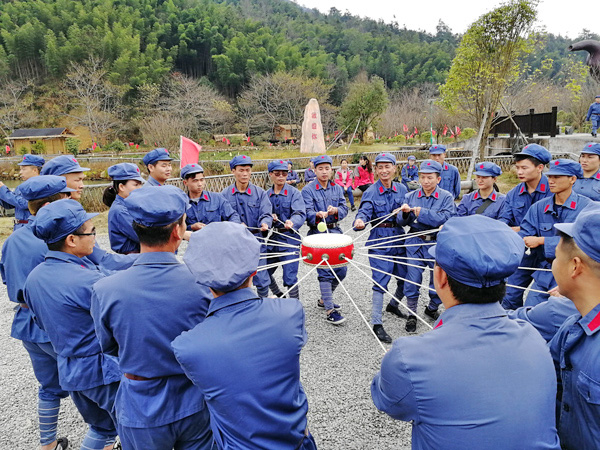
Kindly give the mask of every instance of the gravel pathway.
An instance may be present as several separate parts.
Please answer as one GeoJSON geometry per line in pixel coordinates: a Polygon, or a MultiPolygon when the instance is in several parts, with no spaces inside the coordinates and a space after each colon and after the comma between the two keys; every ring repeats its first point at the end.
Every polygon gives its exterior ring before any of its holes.
{"type": "MultiPolygon", "coordinates": [[[[371,401],[370,384],[374,375],[379,369],[383,352],[340,286],[335,294],[336,303],[342,304],[342,313],[348,319],[343,325],[336,327],[327,323],[322,309],[315,305],[320,296],[315,272],[300,285],[300,296],[306,312],[306,323],[309,339],[301,355],[302,381],[309,400],[309,426],[320,450],[361,449],[371,448],[381,450],[410,448],[411,424],[394,420],[377,410],[371,401]]],[[[20,342],[9,337],[13,312],[12,303],[8,301],[5,287],[1,286],[0,291],[0,395],[3,413],[0,417],[0,436],[15,449],[36,449],[38,440],[37,411],[37,382],[34,377],[27,353],[20,342]]],[[[343,283],[364,315],[370,319],[372,283],[354,267],[349,267],[348,274],[343,283]]],[[[79,447],[86,428],[70,399],[65,399],[61,404],[59,423],[59,434],[68,436],[75,450],[79,447]]],[[[404,330],[405,320],[384,312],[384,327],[393,338],[408,335],[404,330]]],[[[107,236],[97,236],[102,248],[109,248],[107,236]]],[[[307,273],[312,266],[300,264],[299,278],[307,273]]],[[[341,223],[344,230],[349,227],[355,212],[341,223]]],[[[419,310],[422,314],[424,302],[422,289],[419,310]]],[[[368,263],[366,256],[356,256],[357,261],[368,263]]],[[[418,333],[425,332],[425,326],[418,322],[418,333]]],[[[276,277],[281,287],[281,269],[277,270],[276,277]]],[[[392,293],[396,285],[393,280],[388,288],[392,293]]],[[[178,254],[184,255],[185,242],[178,254]]],[[[302,227],[303,235],[308,227],[302,227]]],[[[350,231],[351,237],[358,234],[350,231]]]]}

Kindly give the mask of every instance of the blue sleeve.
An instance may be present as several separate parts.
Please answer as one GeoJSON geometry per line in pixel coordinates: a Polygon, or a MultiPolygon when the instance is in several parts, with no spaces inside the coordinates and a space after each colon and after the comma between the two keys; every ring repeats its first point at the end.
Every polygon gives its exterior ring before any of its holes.
{"type": "Polygon", "coordinates": [[[343,189],[338,184],[333,186],[334,191],[337,195],[337,200],[335,205],[338,209],[338,214],[335,216],[339,222],[344,219],[348,214],[348,209],[345,198],[343,193],[343,189]]]}
{"type": "Polygon", "coordinates": [[[553,259],[557,256],[555,254],[556,248],[560,240],[560,236],[553,236],[549,237],[545,237],[543,246],[544,250],[544,255],[546,259],[553,259]]]}
{"type": "Polygon", "coordinates": [[[229,201],[224,197],[220,194],[216,193],[219,199],[220,204],[219,206],[221,213],[221,219],[224,221],[229,221],[235,223],[242,223],[238,213],[233,209],[229,201]]]}
{"type": "Polygon", "coordinates": [[[92,289],[90,312],[94,322],[95,332],[100,344],[101,350],[105,353],[118,357],[118,345],[112,333],[112,331],[106,322],[98,297],[94,289],[92,289]]]}
{"type": "Polygon", "coordinates": [[[451,196],[444,196],[438,209],[428,209],[422,208],[417,219],[419,222],[428,226],[437,227],[442,225],[450,218],[456,214],[456,207],[451,196]]]}
{"type": "Polygon", "coordinates": [[[133,221],[132,217],[126,208],[120,208],[119,210],[115,211],[115,215],[113,215],[113,224],[115,228],[125,235],[131,240],[139,243],[139,237],[135,232],[132,225],[133,221]]]}
{"type": "MultiPolygon", "coordinates": [[[[355,220],[360,219],[365,223],[369,222],[373,218],[374,212],[374,207],[372,201],[372,197],[367,190],[363,195],[361,201],[358,211],[356,215],[355,220]]],[[[354,228],[354,222],[353,225],[354,228]]]]}
{"type": "Polygon", "coordinates": [[[307,224],[311,227],[316,226],[316,213],[319,212],[315,210],[314,203],[313,199],[306,186],[301,192],[304,201],[305,207],[307,224]]]}
{"type": "Polygon", "coordinates": [[[4,186],[0,187],[0,203],[3,207],[8,209],[19,208],[26,210],[28,209],[28,203],[22,196],[17,194],[9,189],[5,184],[4,186]]]}
{"type": "Polygon", "coordinates": [[[402,182],[407,183],[410,181],[411,181],[409,177],[408,176],[406,165],[402,167],[401,172],[401,176],[402,182]]]}
{"type": "Polygon", "coordinates": [[[592,103],[589,108],[586,118],[586,121],[589,121],[593,110],[594,106],[595,103],[592,103]]]}
{"type": "Polygon", "coordinates": [[[306,215],[305,204],[301,193],[297,190],[292,190],[292,196],[291,203],[292,215],[290,219],[294,225],[293,226],[296,230],[300,229],[306,220],[306,215]]]}
{"type": "Polygon", "coordinates": [[[508,317],[512,319],[521,319],[531,324],[541,335],[548,342],[553,338],[566,319],[572,315],[579,313],[573,303],[565,298],[551,297],[546,301],[534,306],[526,306],[518,308],[514,310],[507,311],[508,317]]]}
{"type": "Polygon", "coordinates": [[[537,209],[535,203],[528,211],[523,219],[520,226],[521,228],[518,234],[522,237],[531,236],[539,236],[540,234],[535,224],[539,222],[537,219],[537,209]]]}
{"type": "Polygon", "coordinates": [[[386,353],[382,361],[381,370],[375,376],[371,384],[371,394],[373,402],[378,410],[386,413],[394,419],[409,421],[418,418],[418,406],[411,378],[407,367],[403,360],[400,345],[401,339],[394,341],[392,349],[386,353]]]}
{"type": "Polygon", "coordinates": [[[457,207],[457,216],[467,216],[468,214],[468,209],[466,205],[467,202],[470,202],[471,198],[471,196],[469,195],[465,195],[461,200],[461,201],[457,207]]]}
{"type": "Polygon", "coordinates": [[[506,196],[505,200],[501,207],[498,219],[499,220],[504,223],[511,227],[515,226],[519,226],[514,217],[512,204],[511,200],[512,196],[510,191],[506,196]]]}
{"type": "Polygon", "coordinates": [[[272,226],[273,221],[272,212],[272,205],[265,191],[259,191],[260,199],[260,214],[258,222],[259,226],[264,223],[266,223],[270,229],[272,226]]]}
{"type": "Polygon", "coordinates": [[[454,199],[458,198],[461,192],[461,179],[460,174],[457,168],[454,168],[454,178],[455,176],[454,185],[454,190],[453,195],[454,199]]]}
{"type": "Polygon", "coordinates": [[[140,254],[133,254],[125,255],[110,253],[100,248],[96,242],[93,252],[85,258],[89,259],[94,264],[99,267],[105,272],[110,273],[111,271],[122,270],[129,268],[136,261],[140,254]]]}

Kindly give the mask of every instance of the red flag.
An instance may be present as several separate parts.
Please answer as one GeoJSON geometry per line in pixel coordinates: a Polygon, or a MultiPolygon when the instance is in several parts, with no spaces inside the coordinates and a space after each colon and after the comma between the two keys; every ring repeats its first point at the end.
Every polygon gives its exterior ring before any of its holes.
{"type": "Polygon", "coordinates": [[[456,126],[456,135],[459,136],[460,136],[461,132],[461,131],[460,127],[456,126]]]}
{"type": "Polygon", "coordinates": [[[222,139],[222,142],[226,142],[226,138],[224,136],[222,139]]]}
{"type": "Polygon", "coordinates": [[[408,132],[408,127],[405,123],[403,126],[403,130],[404,132],[408,132]]]}
{"type": "Polygon", "coordinates": [[[229,139],[227,139],[226,142],[227,145],[230,145],[231,143],[229,139]]]}
{"type": "Polygon", "coordinates": [[[250,136],[247,137],[247,141],[249,144],[250,140],[250,136]]]}
{"type": "Polygon", "coordinates": [[[443,136],[446,136],[448,131],[448,129],[447,125],[445,125],[443,131],[443,136]]]}
{"type": "Polygon", "coordinates": [[[396,131],[394,136],[396,137],[398,134],[396,131]]]}
{"type": "Polygon", "coordinates": [[[451,136],[449,137],[454,138],[455,136],[455,135],[453,131],[451,131],[451,136]]]}
{"type": "Polygon", "coordinates": [[[129,146],[133,146],[135,144],[133,142],[129,142],[129,146]]]}
{"type": "Polygon", "coordinates": [[[414,137],[414,133],[410,135],[409,138],[413,138],[414,137]]]}
{"type": "Polygon", "coordinates": [[[135,147],[137,149],[139,149],[139,144],[136,144],[135,147]]]}
{"type": "Polygon", "coordinates": [[[269,143],[269,146],[272,146],[272,143],[269,143]]]}
{"type": "Polygon", "coordinates": [[[159,147],[158,146],[157,142],[154,142],[155,147],[159,147]]]}
{"type": "Polygon", "coordinates": [[[188,164],[198,164],[199,157],[199,153],[202,149],[202,147],[194,141],[183,136],[180,136],[180,168],[182,168],[188,164]]]}
{"type": "Polygon", "coordinates": [[[5,146],[6,150],[6,153],[9,154],[10,152],[10,146],[8,145],[5,146]]]}
{"type": "Polygon", "coordinates": [[[418,133],[417,127],[415,125],[414,130],[414,134],[417,135],[418,133]]]}
{"type": "Polygon", "coordinates": [[[251,142],[251,146],[254,146],[254,144],[255,143],[251,142]]]}
{"type": "Polygon", "coordinates": [[[435,136],[436,136],[436,130],[432,130],[432,135],[435,136]]]}
{"type": "Polygon", "coordinates": [[[95,141],[92,145],[92,150],[95,150],[97,146],[97,144],[95,141]]]}

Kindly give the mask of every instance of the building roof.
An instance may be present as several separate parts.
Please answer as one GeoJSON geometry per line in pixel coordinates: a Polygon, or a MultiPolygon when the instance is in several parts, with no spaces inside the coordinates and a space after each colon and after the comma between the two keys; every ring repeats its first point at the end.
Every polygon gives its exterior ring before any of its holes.
{"type": "Polygon", "coordinates": [[[62,137],[67,135],[74,136],[67,128],[45,128],[41,129],[19,129],[15,130],[7,139],[22,139],[43,138],[47,138],[62,137]]]}

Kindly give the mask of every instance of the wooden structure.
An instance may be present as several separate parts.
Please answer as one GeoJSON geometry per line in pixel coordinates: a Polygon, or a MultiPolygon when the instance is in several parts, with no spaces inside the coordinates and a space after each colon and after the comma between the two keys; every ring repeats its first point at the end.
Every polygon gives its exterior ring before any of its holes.
{"type": "Polygon", "coordinates": [[[490,133],[496,137],[500,134],[509,134],[512,138],[517,132],[514,123],[518,126],[522,133],[531,139],[534,133],[541,135],[549,135],[554,138],[557,133],[557,107],[553,107],[550,113],[540,113],[536,114],[534,109],[530,109],[529,114],[521,115],[516,115],[511,111],[512,122],[508,116],[495,116],[492,123],[492,127],[490,133]]]}
{"type": "Polygon", "coordinates": [[[292,139],[297,140],[298,138],[298,132],[300,129],[297,125],[285,124],[277,124],[274,128],[273,133],[274,131],[274,140],[286,142],[292,140],[292,139]]]}
{"type": "Polygon", "coordinates": [[[32,146],[38,142],[42,142],[44,146],[44,154],[62,154],[67,153],[65,142],[67,138],[73,138],[77,137],[66,128],[45,128],[43,129],[16,129],[8,138],[9,144],[14,150],[16,154],[32,153],[32,146]]]}

